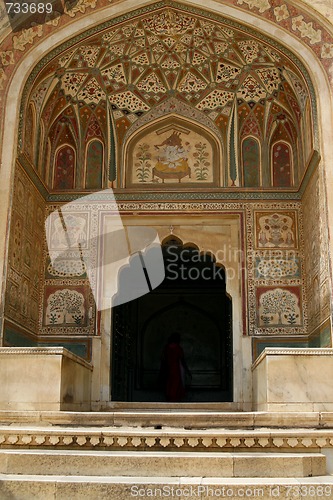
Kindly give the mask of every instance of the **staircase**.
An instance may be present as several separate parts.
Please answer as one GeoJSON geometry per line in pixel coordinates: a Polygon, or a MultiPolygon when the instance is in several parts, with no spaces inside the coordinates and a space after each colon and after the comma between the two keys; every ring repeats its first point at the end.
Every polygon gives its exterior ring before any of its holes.
{"type": "Polygon", "coordinates": [[[0,499],[36,500],[63,499],[99,499],[117,500],[136,498],[196,498],[207,499],[216,497],[275,498],[333,498],[333,476],[329,476],[327,459],[333,451],[333,414],[328,412],[286,413],[242,412],[231,406],[218,404],[194,405],[132,404],[115,404],[104,412],[0,412],[0,499]]]}

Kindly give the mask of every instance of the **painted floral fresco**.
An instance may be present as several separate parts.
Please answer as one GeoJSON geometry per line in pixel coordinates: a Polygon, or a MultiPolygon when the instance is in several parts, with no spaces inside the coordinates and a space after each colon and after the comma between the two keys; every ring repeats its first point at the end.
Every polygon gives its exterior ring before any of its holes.
{"type": "Polygon", "coordinates": [[[86,326],[87,322],[87,317],[85,291],[82,287],[65,287],[67,288],[51,286],[46,288],[46,306],[44,319],[44,323],[46,326],[69,325],[86,326]]]}
{"type": "Polygon", "coordinates": [[[300,292],[299,287],[279,287],[275,288],[265,287],[261,287],[257,289],[258,324],[260,327],[279,326],[283,327],[290,326],[297,326],[302,324],[300,292]]]}
{"type": "Polygon", "coordinates": [[[279,212],[271,212],[267,213],[256,213],[256,244],[257,248],[296,248],[297,244],[296,223],[295,218],[296,216],[294,212],[283,213],[279,212]]]}

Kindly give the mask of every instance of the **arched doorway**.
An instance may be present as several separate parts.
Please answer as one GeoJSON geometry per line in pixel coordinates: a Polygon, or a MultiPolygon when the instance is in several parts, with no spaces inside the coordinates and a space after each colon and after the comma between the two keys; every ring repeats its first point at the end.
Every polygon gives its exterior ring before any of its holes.
{"type": "MultiPolygon", "coordinates": [[[[113,308],[111,379],[111,399],[115,401],[166,401],[159,379],[160,366],[163,349],[169,336],[175,331],[180,332],[182,345],[188,365],[192,374],[192,381],[188,380],[186,402],[212,401],[232,401],[232,345],[231,300],[226,291],[225,273],[223,267],[216,264],[214,256],[207,254],[201,254],[196,246],[184,246],[178,238],[169,238],[163,245],[163,251],[166,276],[161,285],[148,294],[128,303],[113,308]]],[[[121,272],[119,278],[121,287],[121,272]]]]}

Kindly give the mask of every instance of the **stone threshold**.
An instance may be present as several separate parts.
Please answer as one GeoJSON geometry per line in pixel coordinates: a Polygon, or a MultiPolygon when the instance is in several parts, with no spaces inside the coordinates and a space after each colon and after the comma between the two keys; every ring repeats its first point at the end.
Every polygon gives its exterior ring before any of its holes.
{"type": "Polygon", "coordinates": [[[15,498],[42,500],[66,500],[70,499],[81,500],[92,498],[100,500],[128,500],[135,497],[147,500],[153,497],[162,498],[161,492],[165,492],[165,497],[174,498],[199,498],[203,500],[220,497],[233,498],[239,497],[248,498],[260,498],[264,500],[272,500],[272,498],[294,498],[308,500],[316,498],[333,498],[333,476],[321,476],[305,478],[269,478],[265,477],[249,478],[206,478],[201,476],[192,478],[176,477],[157,477],[153,478],[136,476],[131,477],[117,476],[110,477],[100,476],[74,476],[70,477],[44,475],[40,476],[14,475],[0,474],[0,497],[5,500],[15,498]]]}
{"type": "Polygon", "coordinates": [[[171,476],[194,477],[198,476],[211,477],[260,477],[265,469],[265,477],[304,477],[326,475],[326,456],[320,453],[242,452],[235,453],[231,452],[194,452],[138,451],[134,453],[109,451],[87,450],[0,450],[0,473],[9,474],[46,475],[91,476],[145,476],[152,477],[171,476]]]}
{"type": "Polygon", "coordinates": [[[0,425],[13,424],[13,425],[36,424],[53,426],[58,425],[93,427],[117,426],[138,427],[154,427],[158,428],[169,427],[195,429],[218,428],[234,429],[279,428],[294,428],[333,429],[333,412],[246,412],[206,411],[199,409],[194,410],[185,408],[177,410],[171,409],[148,410],[131,409],[133,410],[121,409],[105,412],[80,412],[58,411],[14,411],[6,410],[0,411],[0,425]]]}

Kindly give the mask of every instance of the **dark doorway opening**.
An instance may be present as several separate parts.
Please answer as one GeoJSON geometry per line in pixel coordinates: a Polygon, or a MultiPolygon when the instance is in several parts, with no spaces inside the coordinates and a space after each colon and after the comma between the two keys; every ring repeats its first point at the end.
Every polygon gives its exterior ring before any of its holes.
{"type": "Polygon", "coordinates": [[[166,275],[164,281],[153,291],[133,301],[113,308],[112,341],[111,400],[116,401],[149,402],[165,402],[165,396],[159,382],[161,360],[164,347],[171,333],[178,331],[181,335],[181,343],[193,380],[187,380],[186,402],[225,402],[232,401],[233,386],[232,381],[232,306],[230,297],[226,294],[225,269],[216,263],[213,255],[200,253],[195,246],[183,246],[182,241],[171,237],[163,246],[163,253],[166,275]]]}

